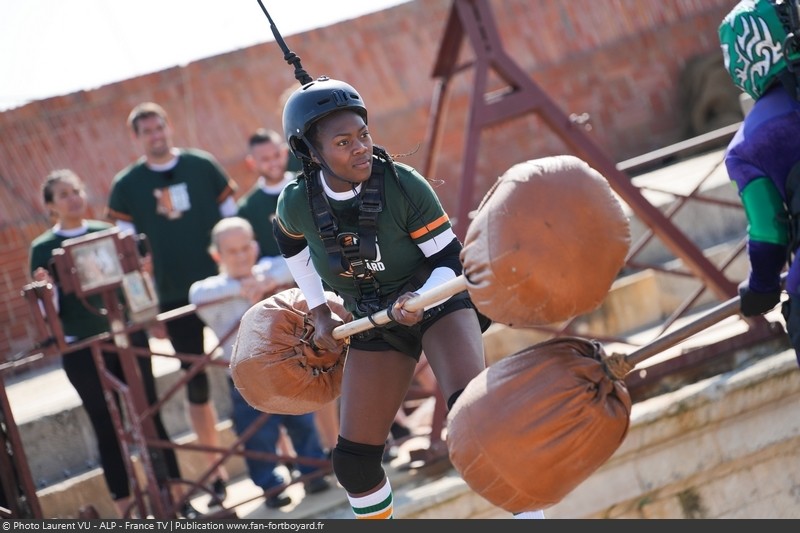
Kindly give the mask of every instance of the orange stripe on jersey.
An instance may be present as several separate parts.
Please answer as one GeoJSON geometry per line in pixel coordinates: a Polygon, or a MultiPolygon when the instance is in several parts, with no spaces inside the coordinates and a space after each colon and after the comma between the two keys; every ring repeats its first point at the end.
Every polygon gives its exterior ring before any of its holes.
{"type": "Polygon", "coordinates": [[[437,219],[416,231],[412,232],[410,235],[412,239],[417,239],[425,235],[431,231],[441,226],[449,221],[449,218],[446,213],[437,219]]]}
{"type": "Polygon", "coordinates": [[[219,195],[217,200],[218,204],[221,204],[231,196],[235,193],[234,189],[229,185],[222,191],[223,192],[219,195]]]}
{"type": "Polygon", "coordinates": [[[133,222],[133,217],[127,214],[110,209],[107,209],[106,214],[106,218],[113,220],[120,220],[128,222],[133,222]]]}

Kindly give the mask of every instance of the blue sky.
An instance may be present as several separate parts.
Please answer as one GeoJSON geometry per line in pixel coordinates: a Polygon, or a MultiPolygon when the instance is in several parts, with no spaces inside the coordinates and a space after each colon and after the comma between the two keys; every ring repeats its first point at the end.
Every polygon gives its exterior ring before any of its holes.
{"type": "MultiPolygon", "coordinates": [[[[257,0],[0,0],[0,111],[19,106],[31,101],[89,89],[264,42],[273,40],[270,25],[257,0]]],[[[345,2],[326,0],[261,0],[283,37],[405,3],[409,0],[352,0],[345,2]]]]}

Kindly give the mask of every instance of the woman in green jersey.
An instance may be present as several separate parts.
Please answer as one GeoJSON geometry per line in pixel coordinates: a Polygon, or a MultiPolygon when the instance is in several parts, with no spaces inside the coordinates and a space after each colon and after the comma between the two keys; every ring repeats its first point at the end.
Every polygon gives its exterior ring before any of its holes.
{"type": "MultiPolygon", "coordinates": [[[[342,321],[330,311],[323,289],[325,285],[341,296],[356,319],[388,308],[392,323],[351,336],[342,384],[340,437],[332,455],[334,472],[347,494],[356,518],[393,518],[392,490],[381,463],[384,445],[397,412],[409,388],[418,359],[423,349],[450,408],[468,383],[485,368],[482,333],[490,321],[477,312],[466,290],[422,310],[410,311],[403,307],[407,300],[459,276],[463,270],[458,256],[462,247],[431,184],[412,167],[394,161],[385,150],[373,143],[367,123],[367,110],[359,93],[349,84],[322,76],[295,91],[285,103],[283,118],[284,133],[293,152],[303,164],[302,175],[284,188],[279,197],[274,232],[295,280],[307,300],[314,326],[313,343],[324,350],[336,350],[340,343],[331,334],[342,321]]],[[[544,517],[539,510],[518,517],[544,517]]]]}

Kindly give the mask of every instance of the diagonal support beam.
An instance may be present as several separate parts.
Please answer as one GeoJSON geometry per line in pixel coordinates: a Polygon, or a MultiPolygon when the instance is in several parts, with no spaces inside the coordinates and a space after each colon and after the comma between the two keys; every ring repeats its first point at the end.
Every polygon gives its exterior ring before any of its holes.
{"type": "Polygon", "coordinates": [[[577,125],[556,104],[504,51],[488,0],[454,0],[450,12],[432,76],[438,78],[437,91],[433,98],[431,119],[428,129],[430,151],[426,161],[425,174],[434,174],[436,152],[439,147],[440,126],[443,122],[446,98],[450,80],[455,75],[470,68],[474,71],[473,86],[466,136],[463,173],[460,189],[455,231],[463,240],[470,212],[473,208],[474,187],[481,130],[485,128],[534,112],[580,157],[605,176],[613,189],[678,258],[722,300],[728,299],[736,294],[736,286],[714,265],[709,261],[695,244],[660,211],[647,200],[624,172],[618,169],[614,161],[577,125]],[[509,85],[507,91],[486,94],[487,81],[492,71],[509,85]],[[462,44],[465,39],[469,41],[475,56],[475,61],[468,65],[457,64],[462,44]]]}

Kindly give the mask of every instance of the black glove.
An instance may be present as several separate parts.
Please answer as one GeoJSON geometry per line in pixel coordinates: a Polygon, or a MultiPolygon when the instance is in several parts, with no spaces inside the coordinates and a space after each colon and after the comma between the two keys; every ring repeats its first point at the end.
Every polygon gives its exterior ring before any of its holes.
{"type": "Polygon", "coordinates": [[[781,290],[772,291],[765,293],[752,291],[749,287],[748,281],[746,280],[739,284],[738,291],[740,298],[740,308],[743,315],[748,317],[751,316],[761,315],[773,309],[779,303],[781,294],[781,290]]]}

